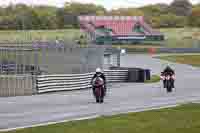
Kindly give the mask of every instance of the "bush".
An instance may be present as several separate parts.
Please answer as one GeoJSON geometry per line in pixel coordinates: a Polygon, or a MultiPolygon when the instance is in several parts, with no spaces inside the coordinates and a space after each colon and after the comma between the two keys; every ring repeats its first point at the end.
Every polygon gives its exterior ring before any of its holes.
{"type": "Polygon", "coordinates": [[[64,28],[67,29],[71,29],[76,28],[72,25],[64,25],[64,28]]]}
{"type": "Polygon", "coordinates": [[[173,14],[170,13],[166,15],[161,15],[160,20],[160,27],[168,27],[166,28],[171,27],[178,27],[176,28],[180,27],[184,27],[186,23],[186,18],[181,16],[177,16],[173,14]]]}
{"type": "Polygon", "coordinates": [[[193,8],[191,16],[188,17],[188,22],[190,26],[196,27],[200,27],[200,18],[199,20],[200,16],[200,6],[196,6],[198,7],[193,8]]]}

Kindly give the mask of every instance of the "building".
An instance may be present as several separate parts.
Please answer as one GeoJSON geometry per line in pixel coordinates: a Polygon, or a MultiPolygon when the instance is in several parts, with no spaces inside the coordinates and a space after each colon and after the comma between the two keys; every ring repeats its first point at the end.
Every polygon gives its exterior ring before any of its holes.
{"type": "Polygon", "coordinates": [[[164,40],[164,35],[158,31],[155,30],[149,25],[145,22],[144,17],[140,16],[133,16],[135,17],[129,16],[79,16],[78,19],[80,26],[81,30],[85,32],[90,36],[91,40],[97,44],[106,44],[133,43],[140,41],[160,41],[164,40]]]}

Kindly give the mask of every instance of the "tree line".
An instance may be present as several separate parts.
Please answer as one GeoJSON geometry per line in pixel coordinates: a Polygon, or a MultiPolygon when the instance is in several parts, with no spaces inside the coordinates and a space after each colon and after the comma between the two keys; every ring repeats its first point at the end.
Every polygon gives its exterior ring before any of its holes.
{"type": "Polygon", "coordinates": [[[186,27],[184,26],[199,27],[200,25],[200,4],[193,5],[187,0],[174,0],[170,5],[160,4],[150,5],[138,8],[122,8],[114,10],[108,11],[102,6],[92,4],[70,3],[65,3],[64,8],[59,8],[51,6],[28,6],[23,4],[11,5],[4,7],[0,7],[0,30],[28,30],[32,29],[36,30],[43,29],[55,29],[74,28],[78,28],[78,24],[76,16],[81,15],[107,15],[130,16],[144,16],[147,22],[156,28],[160,28],[165,27],[169,28],[174,27],[186,27]]]}

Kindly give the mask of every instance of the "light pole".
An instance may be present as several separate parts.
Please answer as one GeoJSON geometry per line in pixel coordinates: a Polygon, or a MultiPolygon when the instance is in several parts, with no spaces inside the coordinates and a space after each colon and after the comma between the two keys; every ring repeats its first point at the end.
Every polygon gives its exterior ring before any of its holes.
{"type": "Polygon", "coordinates": [[[126,50],[124,49],[120,49],[122,48],[118,47],[118,51],[119,51],[117,55],[117,67],[120,67],[121,58],[121,54],[122,56],[126,54],[126,50]]]}

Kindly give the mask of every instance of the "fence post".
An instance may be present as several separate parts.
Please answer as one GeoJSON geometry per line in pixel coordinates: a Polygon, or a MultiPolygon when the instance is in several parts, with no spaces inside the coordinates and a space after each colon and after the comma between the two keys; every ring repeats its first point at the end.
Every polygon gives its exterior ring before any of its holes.
{"type": "Polygon", "coordinates": [[[120,67],[120,53],[118,53],[117,56],[117,66],[120,67]]]}
{"type": "Polygon", "coordinates": [[[2,95],[2,83],[3,85],[2,79],[0,74],[0,98],[2,95]]]}
{"type": "Polygon", "coordinates": [[[37,80],[37,75],[32,75],[32,88],[33,94],[37,94],[38,93],[37,80]]]}

